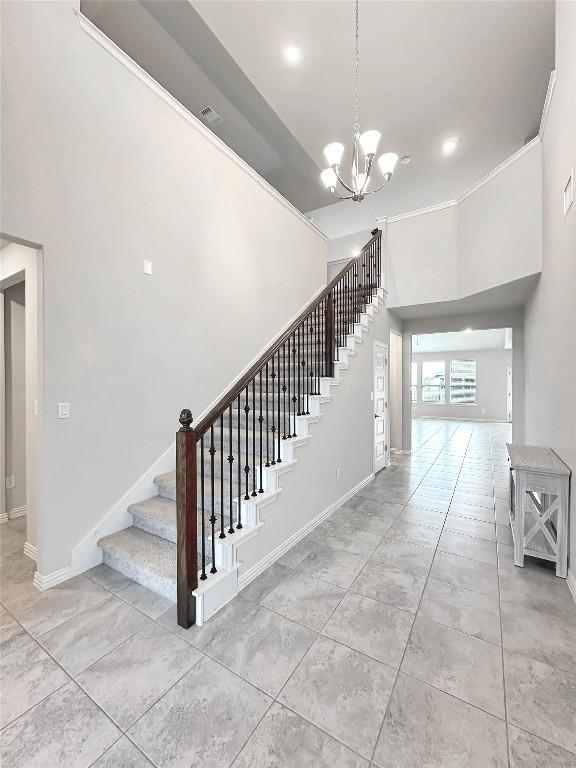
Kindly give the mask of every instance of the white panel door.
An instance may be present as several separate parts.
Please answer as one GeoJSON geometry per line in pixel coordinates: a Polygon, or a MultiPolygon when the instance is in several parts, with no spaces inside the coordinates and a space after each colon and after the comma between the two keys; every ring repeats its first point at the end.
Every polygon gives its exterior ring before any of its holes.
{"type": "Polygon", "coordinates": [[[388,350],[387,345],[375,340],[374,345],[374,392],[373,396],[374,414],[374,471],[378,472],[388,464],[388,393],[387,379],[388,369],[388,350]]]}

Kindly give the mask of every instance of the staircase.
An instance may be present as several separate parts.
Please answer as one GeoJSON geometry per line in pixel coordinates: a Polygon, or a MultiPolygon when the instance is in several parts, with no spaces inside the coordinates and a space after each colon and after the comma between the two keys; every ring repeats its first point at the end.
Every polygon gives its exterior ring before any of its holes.
{"type": "Polygon", "coordinates": [[[376,232],[357,258],[353,259],[310,306],[194,429],[190,411],[182,411],[177,439],[177,470],[154,478],[158,495],[129,507],[133,525],[98,541],[105,564],[178,604],[178,619],[182,627],[205,621],[238,592],[239,549],[263,527],[259,514],[263,507],[273,503],[282,490],[280,483],[281,475],[297,467],[296,450],[310,440],[309,425],[321,419],[323,403],[330,401],[385,295],[380,285],[380,232],[376,232]]]}

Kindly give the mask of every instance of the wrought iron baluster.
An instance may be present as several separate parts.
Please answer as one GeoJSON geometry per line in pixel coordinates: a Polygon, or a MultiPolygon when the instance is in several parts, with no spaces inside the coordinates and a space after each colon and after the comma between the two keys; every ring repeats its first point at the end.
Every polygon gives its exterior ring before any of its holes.
{"type": "Polygon", "coordinates": [[[204,436],[202,436],[200,442],[201,483],[201,573],[200,580],[207,580],[206,567],[205,534],[205,489],[204,466],[204,436]]]}
{"type": "Polygon", "coordinates": [[[259,370],[259,416],[258,420],[259,424],[259,456],[260,478],[260,484],[258,492],[263,493],[264,492],[263,485],[263,463],[264,465],[263,456],[263,420],[264,422],[262,400],[263,392],[262,379],[263,371],[259,370]]]}
{"type": "Polygon", "coordinates": [[[277,454],[276,463],[282,463],[281,454],[281,399],[280,376],[280,354],[278,350],[276,357],[276,362],[278,373],[277,400],[277,429],[276,433],[277,441],[277,454]]]}
{"type": "Polygon", "coordinates": [[[250,471],[249,456],[250,456],[249,449],[249,419],[250,407],[248,401],[249,394],[248,393],[248,385],[245,390],[245,403],[244,407],[245,417],[245,443],[246,461],[244,469],[245,477],[245,491],[244,500],[250,500],[249,487],[249,475],[250,471]]]}
{"type": "Polygon", "coordinates": [[[253,378],[252,381],[252,494],[251,492],[252,497],[257,496],[257,486],[256,463],[256,401],[255,378],[253,378]]]}
{"type": "Polygon", "coordinates": [[[215,525],[216,521],[215,508],[215,488],[214,465],[215,446],[214,445],[214,428],[213,424],[210,428],[210,447],[209,451],[210,457],[210,482],[211,504],[211,514],[210,518],[211,532],[211,549],[212,565],[210,569],[211,574],[217,572],[215,565],[215,525]]]}
{"type": "Polygon", "coordinates": [[[232,422],[233,418],[232,413],[232,404],[228,408],[228,413],[229,451],[228,455],[229,471],[229,526],[228,533],[233,534],[235,530],[233,524],[233,463],[234,461],[232,435],[232,422]]]}
{"type": "MultiPolygon", "coordinates": [[[[294,378],[292,389],[293,430],[292,437],[296,437],[297,433],[296,429],[297,421],[296,416],[299,409],[296,392],[297,391],[296,382],[296,378],[294,378]]],[[[293,333],[291,337],[291,367],[292,375],[296,377],[297,366],[295,365],[296,361],[296,333],[293,333]]]]}
{"type": "Polygon", "coordinates": [[[271,361],[272,365],[271,377],[272,381],[272,400],[271,404],[272,418],[272,423],[270,427],[270,430],[272,434],[272,459],[271,464],[276,465],[276,448],[275,433],[276,429],[275,422],[275,381],[276,377],[275,364],[275,359],[273,354],[271,361]]]}
{"type": "Polygon", "coordinates": [[[269,366],[267,361],[266,364],[266,418],[265,422],[266,426],[265,430],[266,432],[266,462],[265,466],[268,467],[270,466],[269,439],[270,426],[269,421],[269,366]]]}
{"type": "Polygon", "coordinates": [[[223,413],[220,416],[220,531],[219,538],[224,539],[226,535],[224,530],[225,526],[224,519],[224,434],[223,413]]]}
{"type": "Polygon", "coordinates": [[[285,440],[287,439],[286,421],[286,394],[287,390],[286,375],[287,371],[286,366],[285,343],[282,347],[282,390],[283,412],[283,432],[282,439],[285,440]]]}
{"type": "Polygon", "coordinates": [[[237,476],[237,485],[238,489],[237,504],[237,518],[236,529],[240,529],[243,527],[241,519],[242,505],[242,491],[241,487],[242,479],[241,433],[241,395],[238,395],[237,400],[237,431],[238,453],[237,476]]]}

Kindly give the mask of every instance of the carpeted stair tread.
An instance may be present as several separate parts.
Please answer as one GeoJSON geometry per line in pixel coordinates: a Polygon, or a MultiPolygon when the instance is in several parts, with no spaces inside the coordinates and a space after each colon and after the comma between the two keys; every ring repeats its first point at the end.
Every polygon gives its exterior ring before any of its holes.
{"type": "Polygon", "coordinates": [[[98,540],[98,544],[103,551],[104,562],[133,580],[173,601],[176,601],[176,544],[132,526],[98,540]]]}

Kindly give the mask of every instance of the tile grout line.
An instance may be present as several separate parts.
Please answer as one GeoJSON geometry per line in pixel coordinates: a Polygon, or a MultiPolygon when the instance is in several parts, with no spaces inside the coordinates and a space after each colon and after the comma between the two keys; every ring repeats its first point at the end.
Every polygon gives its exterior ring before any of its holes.
{"type": "MultiPolygon", "coordinates": [[[[413,633],[421,603],[427,584],[437,550],[438,542],[434,550],[434,556],[430,564],[422,591],[414,617],[409,635],[402,656],[396,677],[387,704],[382,722],[379,729],[370,760],[370,764],[374,763],[375,756],[387,716],[390,709],[390,704],[393,698],[409,644],[413,633]]],[[[429,469],[425,474],[422,479],[423,480],[434,465],[437,459],[435,459],[429,469]]],[[[438,456],[448,443],[448,440],[439,452],[438,456]]],[[[456,433],[457,427],[452,434],[451,437],[456,433]]],[[[420,487],[421,483],[416,487],[420,487]]],[[[445,528],[443,524],[442,530],[445,528]]]]}

